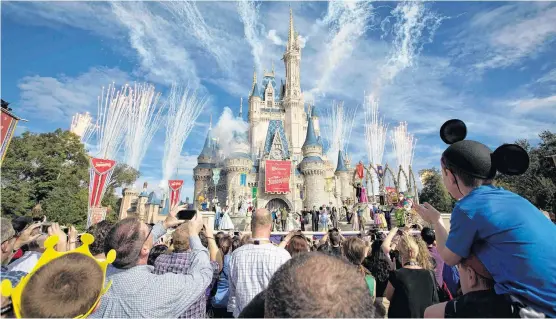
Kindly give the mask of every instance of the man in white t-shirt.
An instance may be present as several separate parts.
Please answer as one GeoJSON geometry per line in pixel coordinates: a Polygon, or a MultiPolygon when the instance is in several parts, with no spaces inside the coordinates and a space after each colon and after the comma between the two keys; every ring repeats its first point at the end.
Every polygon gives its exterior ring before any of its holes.
{"type": "Polygon", "coordinates": [[[238,317],[242,310],[255,296],[266,288],[271,278],[278,268],[291,258],[290,254],[284,249],[273,245],[270,241],[270,236],[273,222],[272,217],[268,210],[263,208],[257,210],[252,216],[251,223],[252,237],[249,243],[235,250],[231,256],[230,269],[230,294],[228,306],[228,311],[233,313],[234,317],[238,317]]]}

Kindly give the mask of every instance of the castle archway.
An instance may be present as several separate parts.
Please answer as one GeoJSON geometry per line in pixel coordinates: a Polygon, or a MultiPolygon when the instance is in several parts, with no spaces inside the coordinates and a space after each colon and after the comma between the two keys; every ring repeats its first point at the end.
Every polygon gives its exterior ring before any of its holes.
{"type": "Polygon", "coordinates": [[[265,206],[265,208],[269,210],[271,213],[273,210],[277,210],[280,209],[284,207],[285,208],[289,211],[291,211],[291,202],[290,204],[288,200],[285,200],[281,198],[272,198],[265,206]]]}

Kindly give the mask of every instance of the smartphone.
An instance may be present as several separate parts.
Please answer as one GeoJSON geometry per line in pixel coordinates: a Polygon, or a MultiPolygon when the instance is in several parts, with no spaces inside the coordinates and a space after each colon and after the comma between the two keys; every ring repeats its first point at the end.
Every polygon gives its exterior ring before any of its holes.
{"type": "Polygon", "coordinates": [[[234,231],[234,236],[239,236],[239,231],[234,231]]]}
{"type": "Polygon", "coordinates": [[[65,227],[62,229],[67,236],[69,232],[69,227],[65,227]]]}
{"type": "Polygon", "coordinates": [[[178,211],[176,217],[180,220],[189,220],[193,219],[196,214],[197,214],[197,210],[191,210],[187,209],[178,211]]]}
{"type": "Polygon", "coordinates": [[[41,233],[46,234],[48,234],[48,229],[51,225],[51,223],[43,223],[41,226],[41,233]]]}

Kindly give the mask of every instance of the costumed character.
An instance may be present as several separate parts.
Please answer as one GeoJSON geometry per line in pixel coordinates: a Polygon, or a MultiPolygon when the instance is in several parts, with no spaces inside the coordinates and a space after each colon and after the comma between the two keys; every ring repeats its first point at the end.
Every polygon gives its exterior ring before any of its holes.
{"type": "Polygon", "coordinates": [[[326,208],[324,207],[322,207],[321,211],[321,215],[319,220],[320,224],[320,229],[321,227],[322,231],[327,232],[328,230],[328,224],[329,220],[328,216],[329,216],[326,208]]]}
{"type": "Polygon", "coordinates": [[[301,228],[301,224],[299,220],[298,219],[299,214],[295,213],[289,213],[287,219],[286,227],[285,231],[290,231],[297,230],[301,228]]]}
{"type": "Polygon", "coordinates": [[[239,210],[239,215],[243,217],[246,216],[247,216],[247,208],[248,208],[246,199],[242,196],[240,197],[239,210]]]}
{"type": "MultiPolygon", "coordinates": [[[[90,234],[86,233],[81,236],[82,245],[76,249],[66,252],[56,252],[55,247],[59,241],[59,237],[55,235],[47,238],[44,243],[45,250],[40,257],[35,266],[29,274],[21,278],[17,286],[13,287],[11,281],[7,279],[2,280],[1,287],[1,293],[4,298],[11,298],[13,310],[16,318],[26,317],[25,310],[30,305],[24,301],[25,297],[26,288],[28,284],[39,271],[50,264],[60,258],[65,258],[70,254],[78,254],[91,259],[90,261],[97,264],[102,274],[101,282],[97,282],[100,288],[96,301],[88,309],[84,308],[83,313],[71,316],[77,318],[86,318],[96,309],[99,304],[101,298],[110,288],[112,281],[106,281],[106,274],[107,268],[116,258],[116,251],[113,249],[106,254],[106,259],[101,261],[94,258],[88,247],[94,242],[94,237],[90,234]]],[[[58,296],[44,296],[53,299],[55,303],[58,296]]],[[[44,276],[48,274],[47,269],[38,276],[44,276]]],[[[30,294],[34,295],[32,290],[30,294]]]]}
{"type": "Polygon", "coordinates": [[[360,190],[360,194],[359,201],[361,203],[367,203],[368,201],[367,192],[366,194],[366,189],[363,185],[360,190]]]}
{"type": "Polygon", "coordinates": [[[276,209],[272,209],[271,213],[272,219],[272,231],[275,231],[276,230],[277,218],[278,218],[277,214],[276,209]]]}
{"type": "Polygon", "coordinates": [[[222,219],[221,210],[221,209],[218,205],[214,205],[216,206],[213,206],[213,210],[215,214],[215,221],[214,228],[215,230],[219,230],[220,228],[220,223],[222,219]]]}
{"type": "Polygon", "coordinates": [[[204,211],[206,211],[207,210],[208,202],[207,202],[205,197],[202,195],[201,194],[198,198],[198,202],[199,202],[201,206],[201,210],[204,211]]]}
{"type": "Polygon", "coordinates": [[[358,203],[359,201],[360,203],[361,199],[362,188],[360,183],[357,183],[355,189],[356,187],[356,197],[358,203]]]}
{"type": "Polygon", "coordinates": [[[375,212],[374,217],[374,222],[375,226],[381,229],[386,229],[388,225],[385,217],[385,214],[381,212],[381,211],[377,209],[375,212]]]}
{"type": "Polygon", "coordinates": [[[234,229],[234,225],[229,214],[229,207],[226,207],[224,211],[220,225],[220,229],[223,230],[232,230],[234,229]]]}
{"type": "Polygon", "coordinates": [[[347,223],[348,224],[352,223],[351,222],[351,217],[352,217],[347,206],[345,205],[344,204],[343,209],[346,217],[347,223]]]}
{"type": "Polygon", "coordinates": [[[357,231],[361,230],[360,229],[360,220],[359,216],[363,213],[361,212],[359,206],[355,207],[354,208],[355,213],[354,211],[352,218],[352,230],[357,231]]]}
{"type": "Polygon", "coordinates": [[[317,210],[316,206],[313,206],[313,208],[311,211],[312,229],[313,232],[317,232],[318,231],[319,217],[319,210],[317,210]]]}
{"type": "Polygon", "coordinates": [[[280,213],[281,227],[282,231],[286,231],[286,226],[289,213],[285,207],[283,207],[280,209],[280,213]]]}
{"type": "Polygon", "coordinates": [[[332,207],[331,214],[330,213],[330,218],[332,225],[333,228],[338,228],[338,215],[336,207],[332,207]]]}

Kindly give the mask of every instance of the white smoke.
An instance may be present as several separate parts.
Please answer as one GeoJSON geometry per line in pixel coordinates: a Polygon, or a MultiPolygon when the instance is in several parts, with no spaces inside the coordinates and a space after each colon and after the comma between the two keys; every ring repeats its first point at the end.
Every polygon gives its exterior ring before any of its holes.
{"type": "Polygon", "coordinates": [[[391,15],[382,21],[381,26],[383,33],[382,38],[386,38],[390,34],[394,37],[391,50],[386,62],[381,69],[378,77],[375,83],[371,94],[374,99],[379,99],[381,90],[384,85],[388,85],[399,73],[405,69],[414,65],[425,44],[432,42],[435,33],[441,23],[445,18],[426,8],[424,2],[414,1],[402,1],[391,11],[391,15]]]}
{"type": "Polygon", "coordinates": [[[277,35],[277,31],[273,29],[271,31],[270,29],[267,35],[267,39],[269,39],[273,44],[278,45],[285,45],[285,42],[277,35]]]}
{"type": "Polygon", "coordinates": [[[247,41],[251,47],[252,54],[254,59],[255,65],[257,71],[262,71],[262,66],[261,60],[263,53],[263,44],[260,40],[260,36],[258,31],[259,27],[259,24],[257,20],[259,6],[253,1],[237,1],[237,9],[241,19],[244,25],[244,31],[245,37],[247,41]]]}
{"type": "Polygon", "coordinates": [[[206,23],[203,17],[199,11],[194,1],[177,1],[163,1],[162,4],[168,9],[175,19],[175,23],[179,25],[196,39],[199,44],[210,54],[214,57],[218,65],[223,71],[228,72],[231,70],[231,61],[228,57],[229,53],[224,46],[220,45],[214,35],[212,29],[206,23]]]}
{"type": "Polygon", "coordinates": [[[244,121],[240,118],[234,116],[232,111],[229,107],[225,107],[222,114],[219,119],[215,127],[213,128],[212,135],[217,141],[221,151],[224,156],[227,156],[234,152],[240,145],[235,141],[234,136],[247,134],[249,126],[247,122],[244,121]]]}
{"type": "Polygon", "coordinates": [[[318,23],[330,26],[329,38],[326,44],[326,57],[322,64],[322,72],[315,88],[312,88],[313,94],[322,94],[326,93],[330,81],[337,68],[347,59],[350,57],[360,39],[368,29],[368,24],[373,14],[372,6],[367,2],[357,2],[329,1],[328,8],[326,16],[318,23]]]}

